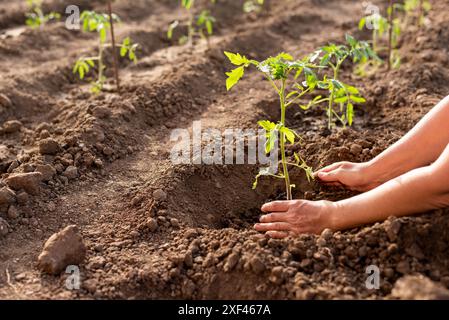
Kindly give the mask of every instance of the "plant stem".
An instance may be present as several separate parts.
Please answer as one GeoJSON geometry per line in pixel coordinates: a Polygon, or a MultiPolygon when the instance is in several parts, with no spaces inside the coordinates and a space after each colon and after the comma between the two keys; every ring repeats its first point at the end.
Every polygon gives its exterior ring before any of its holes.
{"type": "Polygon", "coordinates": [[[424,0],[420,0],[418,16],[418,28],[420,28],[422,24],[422,21],[424,17],[424,0]]]}
{"type": "Polygon", "coordinates": [[[120,84],[118,66],[118,62],[116,48],[113,19],[112,14],[112,10],[111,1],[108,1],[108,8],[109,18],[111,27],[112,49],[113,47],[113,65],[115,74],[117,89],[118,92],[120,92],[120,84]]]}
{"type": "Polygon", "coordinates": [[[388,40],[388,71],[391,70],[392,51],[393,33],[393,27],[394,7],[394,0],[389,0],[390,5],[389,8],[388,16],[389,28],[388,33],[389,31],[388,40]]]}
{"type": "Polygon", "coordinates": [[[188,31],[188,41],[189,45],[193,45],[193,37],[194,33],[193,24],[193,16],[192,9],[189,9],[189,14],[188,31]]]}
{"type": "MultiPolygon", "coordinates": [[[[328,129],[331,129],[332,117],[334,111],[333,110],[333,106],[335,89],[333,85],[332,87],[332,90],[330,95],[328,107],[328,129]]],[[[339,72],[341,65],[346,58],[346,55],[344,58],[338,61],[335,67],[333,67],[334,75],[334,80],[338,80],[338,79],[339,72]]]]}
{"type": "MultiPolygon", "coordinates": [[[[287,164],[285,152],[285,134],[281,132],[280,135],[280,144],[281,158],[283,169],[283,173],[285,181],[286,187],[287,200],[292,200],[291,186],[290,181],[287,164]]],[[[281,123],[282,127],[285,127],[286,110],[285,101],[285,78],[282,82],[281,88],[279,92],[280,99],[281,115],[281,123]]]]}
{"type": "Polygon", "coordinates": [[[104,67],[103,60],[103,45],[100,39],[99,52],[99,57],[98,61],[99,65],[98,78],[98,82],[102,90],[103,84],[103,71],[104,67]]]}

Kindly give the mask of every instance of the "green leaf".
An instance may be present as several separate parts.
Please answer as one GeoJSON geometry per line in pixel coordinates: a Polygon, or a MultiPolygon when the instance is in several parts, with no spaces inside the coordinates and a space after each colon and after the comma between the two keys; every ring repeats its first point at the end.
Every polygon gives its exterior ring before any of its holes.
{"type": "Polygon", "coordinates": [[[354,110],[353,112],[353,107],[352,103],[349,102],[346,107],[346,117],[348,121],[349,126],[352,126],[353,120],[354,110]]]}
{"type": "Polygon", "coordinates": [[[358,43],[356,39],[355,41],[355,38],[348,34],[345,35],[346,40],[351,47],[353,47],[357,46],[358,43]]]}
{"type": "Polygon", "coordinates": [[[100,35],[100,40],[102,43],[106,42],[107,37],[106,28],[102,27],[99,31],[100,35]]]}
{"type": "Polygon", "coordinates": [[[268,138],[265,145],[265,153],[270,153],[273,149],[278,137],[278,130],[272,130],[267,134],[267,138],[268,138]]]}
{"type": "Polygon", "coordinates": [[[186,8],[188,10],[193,6],[194,2],[194,0],[182,0],[182,6],[186,8]]]}
{"type": "Polygon", "coordinates": [[[281,133],[285,134],[286,139],[292,144],[294,144],[295,140],[295,136],[296,136],[294,132],[290,129],[286,127],[283,127],[280,129],[281,133]]]}
{"type": "Polygon", "coordinates": [[[258,121],[258,124],[264,129],[268,132],[269,132],[275,129],[276,125],[276,124],[270,121],[266,120],[260,120],[262,121],[258,121]]]}
{"type": "Polygon", "coordinates": [[[366,17],[363,17],[359,22],[358,28],[360,29],[358,30],[362,30],[366,24],[366,17]]]}
{"type": "Polygon", "coordinates": [[[206,28],[209,35],[212,35],[213,33],[213,25],[211,21],[209,20],[207,20],[205,24],[206,24],[206,28]]]}
{"type": "Polygon", "coordinates": [[[293,58],[290,54],[282,52],[283,53],[278,54],[277,58],[282,59],[289,61],[292,61],[293,59],[293,58]]]}
{"type": "Polygon", "coordinates": [[[351,95],[350,98],[353,102],[358,103],[364,103],[366,102],[366,98],[365,100],[364,98],[359,96],[355,96],[351,95]]]}
{"type": "Polygon", "coordinates": [[[241,55],[238,53],[235,54],[230,52],[225,51],[224,53],[228,58],[232,64],[239,66],[248,64],[250,62],[246,57],[241,55]]]}
{"type": "Polygon", "coordinates": [[[347,96],[344,96],[336,98],[334,100],[335,103],[344,103],[348,101],[348,97],[347,96]]]}
{"type": "Polygon", "coordinates": [[[244,66],[241,66],[231,71],[226,73],[226,74],[228,77],[226,81],[226,86],[228,91],[236,84],[237,84],[239,80],[243,77],[244,73],[244,66]]]}

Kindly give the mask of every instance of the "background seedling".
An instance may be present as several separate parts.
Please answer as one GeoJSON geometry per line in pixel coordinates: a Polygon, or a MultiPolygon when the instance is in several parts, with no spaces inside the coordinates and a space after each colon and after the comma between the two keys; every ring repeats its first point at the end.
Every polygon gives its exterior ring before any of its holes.
{"type": "Polygon", "coordinates": [[[391,70],[392,67],[397,68],[400,66],[401,60],[399,55],[397,49],[396,49],[401,32],[400,19],[395,17],[396,11],[397,9],[401,9],[403,5],[397,4],[394,0],[390,0],[390,4],[387,9],[388,23],[388,70],[391,70]]]}
{"type": "MultiPolygon", "coordinates": [[[[183,45],[188,44],[192,45],[193,43],[194,36],[197,35],[206,40],[209,47],[209,38],[213,33],[213,27],[215,22],[216,22],[215,18],[211,15],[209,10],[202,10],[198,16],[195,16],[194,11],[194,6],[195,0],[181,0],[181,6],[187,11],[189,16],[187,24],[187,35],[182,36],[179,40],[179,44],[183,45]]],[[[180,24],[180,20],[176,20],[170,24],[167,33],[167,38],[171,40],[173,37],[173,32],[180,24]]],[[[211,0],[211,3],[215,4],[217,0],[211,0]]]]}
{"type": "Polygon", "coordinates": [[[432,7],[429,0],[405,0],[404,3],[404,10],[406,13],[406,26],[410,17],[416,17],[416,19],[418,27],[422,26],[424,22],[425,16],[431,9],[432,7]]]}
{"type": "Polygon", "coordinates": [[[330,44],[319,49],[308,58],[313,62],[318,58],[320,67],[330,67],[332,71],[332,77],[324,76],[324,80],[318,81],[317,86],[318,88],[327,90],[329,96],[323,98],[320,96],[316,97],[306,106],[301,106],[304,110],[316,105],[327,103],[326,111],[328,119],[328,128],[331,129],[333,122],[333,117],[336,117],[344,126],[348,125],[352,125],[353,121],[354,111],[353,113],[354,104],[364,103],[365,99],[361,96],[359,91],[356,87],[344,83],[339,79],[341,66],[350,57],[354,63],[364,63],[371,59],[379,59],[367,42],[355,40],[352,36],[346,35],[347,45],[340,45],[330,44]],[[339,105],[339,114],[334,107],[335,103],[339,105]]]}
{"type": "Polygon", "coordinates": [[[265,0],[247,0],[249,1],[245,1],[243,7],[243,11],[246,13],[256,12],[260,12],[263,8],[263,7],[265,0]]]}
{"type": "MultiPolygon", "coordinates": [[[[73,71],[74,73],[78,73],[80,79],[84,79],[85,75],[94,67],[97,65],[98,72],[98,76],[96,81],[92,83],[92,92],[96,93],[100,92],[103,88],[106,78],[104,75],[105,66],[104,61],[104,51],[107,47],[111,47],[112,45],[106,42],[107,38],[107,32],[111,27],[109,14],[102,14],[91,11],[84,11],[80,17],[84,31],[91,32],[97,32],[99,36],[98,55],[90,57],[80,57],[75,64],[73,71]]],[[[129,37],[124,39],[122,44],[116,46],[120,48],[120,55],[123,57],[127,56],[132,62],[137,62],[136,51],[138,47],[138,44],[134,44],[129,37]]],[[[113,21],[118,22],[120,21],[119,17],[115,14],[111,14],[113,21]]]]}
{"type": "Polygon", "coordinates": [[[359,31],[368,26],[372,31],[372,38],[371,42],[373,51],[377,53],[379,52],[380,48],[378,48],[378,43],[379,39],[385,35],[388,30],[388,20],[379,13],[373,13],[373,14],[362,18],[359,22],[359,31]]]}
{"type": "Polygon", "coordinates": [[[300,137],[296,132],[286,126],[286,109],[290,106],[297,103],[300,98],[313,91],[317,83],[317,79],[313,69],[317,67],[306,59],[294,61],[291,55],[283,53],[260,62],[248,59],[244,56],[228,52],[224,52],[230,62],[237,67],[231,71],[226,73],[227,76],[226,85],[228,91],[243,77],[246,67],[254,66],[265,75],[266,78],[279,97],[281,115],[280,120],[276,123],[266,120],[257,122],[261,127],[265,129],[267,138],[265,149],[266,154],[272,152],[277,141],[279,141],[281,157],[282,170],[279,172],[270,172],[268,168],[261,169],[252,187],[256,188],[259,176],[271,176],[285,180],[287,200],[292,200],[292,189],[294,185],[290,183],[290,179],[288,170],[288,166],[293,166],[304,170],[308,179],[312,179],[312,169],[308,167],[299,154],[294,153],[295,162],[288,162],[287,157],[285,153],[286,143],[294,144],[300,137]],[[302,74],[306,80],[300,84],[297,80],[302,74]],[[292,80],[294,84],[288,84],[292,80]]]}
{"type": "Polygon", "coordinates": [[[61,16],[56,12],[51,12],[47,14],[44,14],[42,7],[43,0],[25,0],[28,6],[30,11],[26,15],[27,19],[26,20],[26,24],[32,28],[36,28],[40,27],[42,29],[45,25],[47,23],[52,20],[59,20],[61,16]]]}

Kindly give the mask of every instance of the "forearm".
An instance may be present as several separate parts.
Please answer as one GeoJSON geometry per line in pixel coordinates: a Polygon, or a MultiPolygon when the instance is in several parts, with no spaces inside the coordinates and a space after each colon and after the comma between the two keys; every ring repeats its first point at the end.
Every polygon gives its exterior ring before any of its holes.
{"type": "Polygon", "coordinates": [[[436,160],[449,142],[449,130],[446,129],[449,122],[449,96],[444,99],[436,106],[411,130],[402,138],[382,153],[369,162],[371,172],[374,178],[379,180],[379,182],[384,182],[389,180],[413,169],[425,166],[436,160]]]}
{"type": "Polygon", "coordinates": [[[366,193],[344,200],[335,203],[334,213],[332,215],[332,225],[335,230],[340,230],[384,220],[391,216],[399,216],[410,215],[448,206],[449,206],[449,145],[443,154],[437,162],[430,166],[416,169],[390,181],[366,193]]]}

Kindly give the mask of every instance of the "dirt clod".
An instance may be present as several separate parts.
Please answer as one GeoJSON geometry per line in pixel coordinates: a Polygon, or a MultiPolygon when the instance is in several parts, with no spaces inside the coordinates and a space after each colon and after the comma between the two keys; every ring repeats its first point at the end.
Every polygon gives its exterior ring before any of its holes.
{"type": "Polygon", "coordinates": [[[0,217],[0,238],[4,237],[8,234],[9,230],[9,225],[4,219],[0,217]]]}
{"type": "Polygon", "coordinates": [[[8,121],[3,124],[3,131],[6,133],[14,133],[20,131],[22,127],[23,126],[21,122],[17,120],[10,120],[12,121],[8,121]]]}
{"type": "Polygon", "coordinates": [[[15,190],[20,190],[22,189],[31,195],[35,195],[39,194],[40,188],[40,184],[42,180],[43,176],[40,172],[30,172],[28,173],[19,173],[10,175],[5,181],[7,185],[11,188],[15,190]]]}
{"type": "Polygon", "coordinates": [[[391,296],[394,298],[408,300],[412,299],[415,300],[449,300],[449,290],[444,287],[440,284],[436,283],[428,278],[422,275],[407,275],[397,280],[392,290],[391,296]]]}
{"type": "Polygon", "coordinates": [[[39,150],[41,154],[48,155],[53,155],[57,153],[60,149],[59,143],[55,140],[51,138],[46,138],[48,139],[41,140],[39,143],[39,150]]]}
{"type": "Polygon", "coordinates": [[[86,248],[77,227],[75,225],[71,225],[54,234],[47,240],[41,253],[38,258],[38,266],[41,271],[54,275],[56,275],[63,271],[68,265],[78,265],[82,263],[86,254],[86,248]]]}
{"type": "Polygon", "coordinates": [[[161,189],[158,189],[153,192],[153,199],[154,197],[155,201],[162,202],[166,200],[167,198],[167,193],[161,189]]]}
{"type": "Polygon", "coordinates": [[[15,192],[7,187],[3,187],[1,188],[0,189],[0,206],[4,206],[5,205],[7,206],[13,204],[16,200],[16,196],[15,192]]]}
{"type": "Polygon", "coordinates": [[[76,179],[78,176],[78,168],[74,166],[68,166],[63,173],[64,174],[62,175],[71,180],[76,179]]]}

